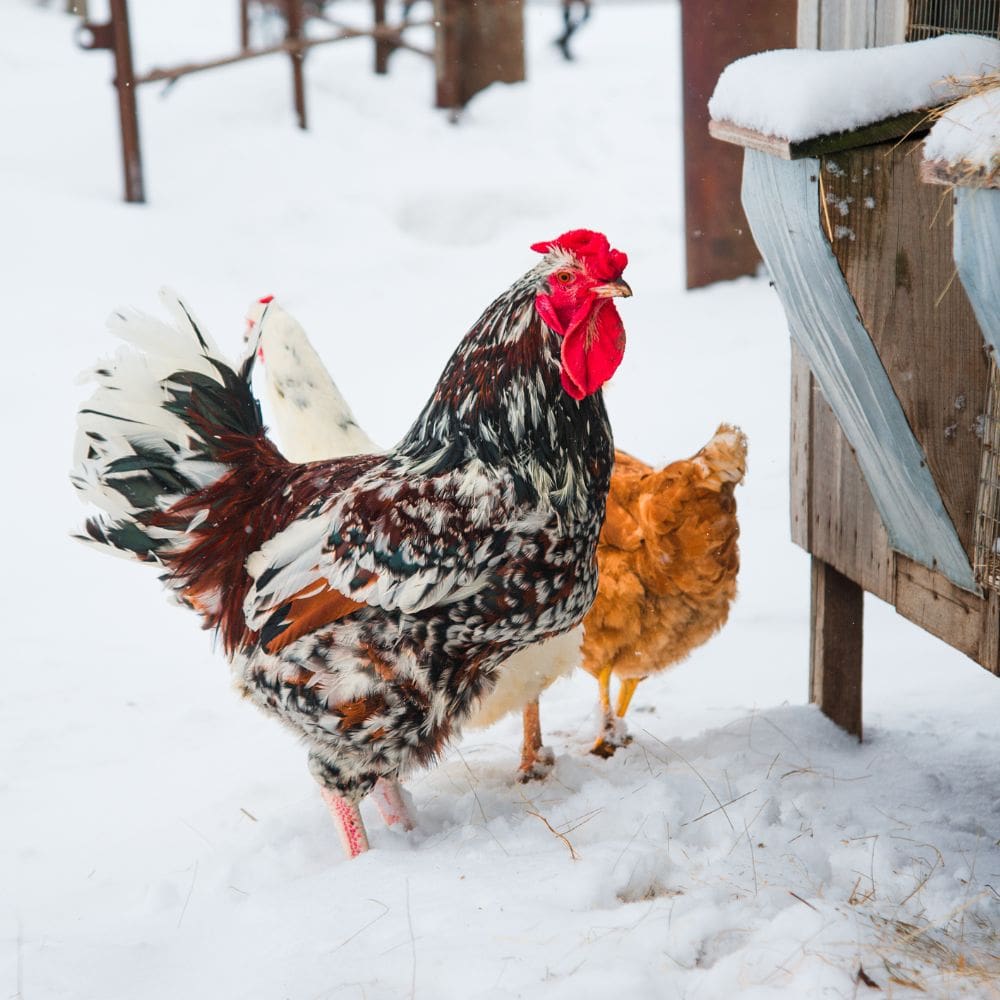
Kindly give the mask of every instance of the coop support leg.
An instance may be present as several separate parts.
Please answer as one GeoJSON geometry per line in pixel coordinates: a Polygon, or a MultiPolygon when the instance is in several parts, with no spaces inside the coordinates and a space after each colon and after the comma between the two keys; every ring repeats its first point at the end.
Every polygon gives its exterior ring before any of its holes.
{"type": "Polygon", "coordinates": [[[115,61],[115,81],[118,97],[122,145],[126,201],[132,203],[145,203],[135,86],[135,77],[132,57],[127,4],[126,0],[110,0],[110,12],[113,50],[115,61]]]}
{"type": "Polygon", "coordinates": [[[862,677],[863,589],[824,561],[813,556],[811,574],[810,699],[833,721],[860,740],[862,736],[862,677]]]}

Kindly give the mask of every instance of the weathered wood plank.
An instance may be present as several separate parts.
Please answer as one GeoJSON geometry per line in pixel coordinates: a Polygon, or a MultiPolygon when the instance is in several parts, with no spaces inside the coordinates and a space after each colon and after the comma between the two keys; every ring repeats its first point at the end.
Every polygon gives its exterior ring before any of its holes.
{"type": "Polygon", "coordinates": [[[823,561],[814,557],[811,566],[810,697],[833,722],[862,739],[862,695],[863,589],[823,561]]]}
{"type": "Polygon", "coordinates": [[[819,226],[819,164],[817,160],[783,161],[754,150],[745,151],[743,201],[754,236],[771,273],[789,321],[790,328],[855,452],[893,547],[927,566],[937,566],[960,586],[977,591],[971,567],[896,396],[858,313],[833,253],[819,226]]]}
{"type": "MultiPolygon", "coordinates": [[[[952,249],[950,200],[944,192],[920,183],[918,143],[910,141],[893,146],[862,149],[822,159],[821,183],[834,254],[909,425],[923,451],[932,476],[964,549],[971,559],[981,450],[980,415],[985,412],[990,369],[975,316],[955,272],[952,249]]],[[[993,277],[996,282],[997,264],[993,261],[993,277]]]]}
{"type": "Polygon", "coordinates": [[[858,48],[896,44],[905,41],[907,4],[899,0],[869,0],[847,3],[842,0],[798,0],[798,47],[832,49],[858,48]]]}
{"type": "Polygon", "coordinates": [[[708,124],[709,133],[713,138],[749,149],[754,149],[785,160],[792,160],[791,144],[789,140],[770,135],[723,120],[711,119],[708,124]]]}
{"type": "Polygon", "coordinates": [[[814,385],[810,423],[812,429],[811,442],[809,551],[872,593],[889,603],[894,601],[894,556],[886,529],[857,462],[856,457],[818,385],[814,385]]]}
{"type": "Polygon", "coordinates": [[[790,513],[791,533],[792,541],[808,551],[812,551],[810,541],[810,486],[812,455],[811,445],[813,378],[805,358],[793,340],[791,344],[791,431],[790,454],[790,513]]]}
{"type": "Polygon", "coordinates": [[[897,612],[964,653],[979,663],[985,627],[986,601],[954,585],[941,575],[897,553],[896,562],[896,608],[897,612]]]}
{"type": "Polygon", "coordinates": [[[988,590],[985,599],[985,606],[983,610],[979,649],[974,659],[993,674],[1000,676],[1000,594],[993,590],[988,590]]]}
{"type": "Polygon", "coordinates": [[[904,138],[916,138],[926,134],[932,124],[927,111],[915,111],[891,118],[854,130],[831,134],[798,141],[792,141],[744,127],[725,120],[710,120],[708,126],[710,134],[716,139],[760,151],[784,160],[791,160],[814,157],[846,151],[904,138]]]}

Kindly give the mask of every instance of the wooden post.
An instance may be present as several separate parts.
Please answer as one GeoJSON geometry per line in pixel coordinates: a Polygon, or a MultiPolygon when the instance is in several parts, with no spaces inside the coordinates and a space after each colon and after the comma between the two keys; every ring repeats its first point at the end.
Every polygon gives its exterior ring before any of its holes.
{"type": "Polygon", "coordinates": [[[742,157],[738,150],[728,149],[710,137],[707,130],[709,118],[707,104],[721,72],[732,61],[755,52],[795,46],[796,0],[681,0],[682,40],[686,270],[686,284],[689,289],[754,273],[760,260],[740,203],[742,157]]]}
{"type": "Polygon", "coordinates": [[[145,203],[135,85],[135,80],[130,39],[127,0],[110,0],[112,43],[115,61],[115,77],[114,84],[117,89],[121,130],[126,201],[132,203],[145,203]]]}
{"type": "Polygon", "coordinates": [[[248,51],[250,44],[249,5],[249,0],[240,0],[240,8],[239,12],[240,24],[240,41],[241,51],[248,51]]]}
{"type": "MultiPolygon", "coordinates": [[[[388,73],[388,59],[393,50],[393,46],[382,37],[376,37],[375,45],[374,72],[380,75],[388,73]]],[[[373,0],[373,16],[374,24],[377,29],[383,29],[386,24],[386,0],[373,0]]]]}
{"type": "Polygon", "coordinates": [[[811,572],[810,700],[818,705],[830,719],[860,740],[862,736],[862,682],[863,588],[814,555],[811,572]]]}
{"type": "Polygon", "coordinates": [[[435,0],[435,20],[438,24],[435,43],[435,56],[437,87],[436,105],[441,108],[460,109],[477,93],[494,82],[519,82],[525,79],[523,0],[435,0]]]}
{"type": "MultiPolygon", "coordinates": [[[[294,103],[300,129],[307,129],[303,65],[305,56],[303,50],[297,50],[290,53],[293,76],[293,83],[294,103]]],[[[286,14],[286,39],[291,42],[301,41],[303,23],[302,0],[285,0],[286,14]]]]}

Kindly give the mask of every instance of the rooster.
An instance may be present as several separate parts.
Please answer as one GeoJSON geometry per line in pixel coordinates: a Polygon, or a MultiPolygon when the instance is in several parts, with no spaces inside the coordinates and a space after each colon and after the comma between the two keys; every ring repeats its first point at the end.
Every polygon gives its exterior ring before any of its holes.
{"type": "MultiPolygon", "coordinates": [[[[542,743],[538,699],[544,689],[579,663],[599,681],[602,727],[591,752],[609,758],[628,738],[623,719],[638,684],[643,678],[677,664],[724,625],[737,588],[739,527],[734,492],[746,472],[746,439],[739,429],[724,424],[697,454],[657,471],[624,451],[616,450],[605,522],[598,547],[599,593],[582,627],[512,655],[505,663],[498,684],[467,723],[466,728],[489,725],[510,711],[522,710],[524,734],[519,774],[522,780],[543,776],[552,764],[552,754],[542,743]],[[621,681],[616,711],[611,709],[610,682],[613,675],[621,681]]],[[[268,391],[286,453],[302,461],[379,448],[366,436],[299,323],[284,312],[274,317],[261,341],[260,356],[266,363],[268,391]]],[[[246,317],[251,328],[270,297],[255,303],[246,317]]]]}
{"type": "Polygon", "coordinates": [[[583,667],[599,681],[602,727],[591,753],[608,758],[628,740],[623,719],[638,684],[648,676],[678,663],[725,625],[736,590],[739,528],[734,491],[746,472],[746,437],[737,428],[724,424],[697,454],[657,470],[622,451],[617,451],[598,554],[599,593],[585,620],[583,667]],[[613,675],[620,681],[616,710],[611,708],[610,681],[613,675]]]}
{"type": "MultiPolygon", "coordinates": [[[[270,318],[258,341],[258,357],[264,365],[267,394],[283,454],[295,462],[316,461],[360,453],[378,453],[384,450],[364,432],[302,327],[290,314],[274,304],[270,295],[255,302],[246,315],[248,339],[257,327],[266,307],[270,318]]],[[[555,760],[551,750],[543,745],[541,732],[539,694],[579,664],[583,629],[579,627],[517,652],[504,662],[495,686],[465,723],[465,729],[485,728],[511,712],[521,711],[524,735],[517,778],[523,782],[545,777],[555,760]]]]}
{"type": "Polygon", "coordinates": [[[409,823],[397,780],[436,757],[494,683],[503,660],[517,649],[569,630],[581,620],[597,593],[596,549],[611,473],[614,447],[600,388],[622,361],[626,336],[612,298],[632,294],[621,276],[628,260],[600,234],[578,229],[533,247],[544,259],[491,304],[460,343],[415,424],[392,451],[303,464],[288,462],[268,440],[250,387],[255,351],[236,369],[223,357],[182,302],[168,299],[175,321],[172,327],[137,313],[117,313],[110,325],[137,349],[94,369],[98,389],[79,413],[73,485],[103,512],[86,523],[86,536],[100,546],[161,566],[165,584],[216,631],[245,696],[287,725],[307,743],[309,764],[351,858],[369,847],[358,804],[379,787],[388,821],[409,823]]]}

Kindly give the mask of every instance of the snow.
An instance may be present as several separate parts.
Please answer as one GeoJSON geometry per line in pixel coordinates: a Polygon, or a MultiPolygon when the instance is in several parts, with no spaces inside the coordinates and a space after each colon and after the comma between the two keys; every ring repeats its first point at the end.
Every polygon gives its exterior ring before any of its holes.
{"type": "MultiPolygon", "coordinates": [[[[999,682],[869,597],[866,609],[866,741],[858,746],[806,704],[809,559],[788,541],[788,351],[784,317],[766,279],[746,279],[687,294],[683,288],[678,4],[602,3],[575,40],[579,61],[567,66],[550,43],[560,28],[556,6],[529,6],[530,83],[481,94],[459,128],[431,109],[430,67],[402,52],[385,79],[370,75],[371,46],[352,42],[313,52],[307,66],[312,131],[294,129],[286,60],[268,59],[140,92],[149,205],[122,205],[110,57],[73,48],[71,18],[27,0],[7,0],[0,44],[0,106],[8,139],[0,163],[5,349],[10,377],[3,395],[5,672],[0,727],[0,997],[28,1000],[453,998],[917,996],[995,996],[1000,877],[999,682]],[[239,350],[248,303],[271,292],[301,321],[374,439],[395,440],[418,411],[461,332],[536,257],[527,247],[577,225],[603,229],[629,256],[628,351],[607,398],[619,445],[653,461],[694,453],[723,419],[738,422],[750,437],[750,476],[740,492],[742,591],[727,629],[683,664],[639,687],[629,719],[635,742],[607,763],[585,754],[595,732],[596,683],[580,671],[545,694],[541,720],[557,766],[544,784],[514,784],[520,734],[516,718],[469,736],[409,785],[421,824],[412,835],[386,830],[365,805],[374,850],[347,863],[299,748],[284,730],[233,696],[222,657],[188,612],[168,605],[153,571],[100,555],[69,540],[84,514],[67,483],[79,371],[114,347],[102,319],[119,303],[152,311],[164,282],[184,293],[219,343],[239,350]],[[883,992],[855,982],[860,965],[883,992]]],[[[131,2],[139,66],[228,50],[236,36],[236,4],[131,2]]]]}
{"type": "Polygon", "coordinates": [[[963,93],[963,81],[1000,67],[1000,40],[972,35],[946,35],[917,42],[862,50],[823,51],[802,49],[772,51],[744,57],[726,67],[708,104],[711,117],[791,141],[801,141],[819,136],[856,129],[897,115],[938,105],[963,93]]]}
{"type": "Polygon", "coordinates": [[[940,160],[952,165],[967,165],[987,172],[1000,171],[1000,77],[997,85],[960,101],[947,109],[933,126],[924,144],[924,159],[934,161],[940,160]]]}

